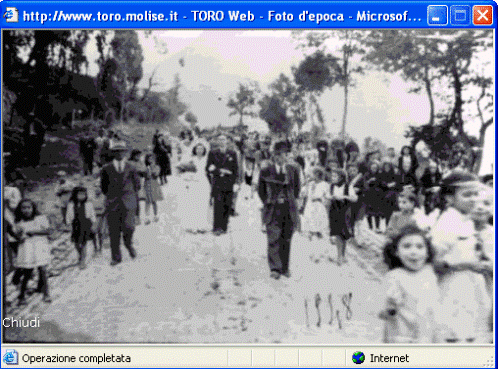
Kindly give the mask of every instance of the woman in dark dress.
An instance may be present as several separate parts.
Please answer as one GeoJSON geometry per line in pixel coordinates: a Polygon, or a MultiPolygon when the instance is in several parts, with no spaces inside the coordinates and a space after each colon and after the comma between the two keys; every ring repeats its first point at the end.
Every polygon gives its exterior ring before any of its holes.
{"type": "Polygon", "coordinates": [[[438,187],[440,183],[442,176],[438,168],[437,164],[431,160],[420,180],[421,184],[420,193],[423,198],[424,209],[427,215],[438,206],[438,187]]]}
{"type": "Polygon", "coordinates": [[[350,202],[351,216],[351,232],[354,237],[354,230],[356,222],[361,219],[364,215],[364,176],[359,170],[359,166],[356,164],[350,164],[347,168],[348,185],[354,190],[358,198],[356,202],[350,202]]]}
{"type": "Polygon", "coordinates": [[[370,169],[365,180],[365,195],[364,197],[366,205],[365,211],[370,229],[380,232],[380,221],[382,213],[382,199],[383,192],[381,189],[382,182],[381,181],[381,175],[379,165],[376,161],[370,163],[370,169]]]}
{"type": "Polygon", "coordinates": [[[383,193],[381,204],[381,209],[382,217],[386,219],[386,224],[388,224],[392,213],[396,210],[397,206],[396,204],[397,194],[398,193],[397,188],[398,187],[397,178],[393,164],[390,162],[384,162],[382,165],[382,170],[380,175],[381,185],[381,189],[383,193]]]}
{"type": "Polygon", "coordinates": [[[319,163],[324,169],[327,166],[328,156],[328,145],[326,141],[322,140],[318,142],[317,143],[316,148],[318,153],[319,163]]]}
{"type": "Polygon", "coordinates": [[[401,172],[404,165],[405,169],[405,173],[412,173],[414,174],[418,167],[418,161],[413,149],[409,146],[404,146],[402,147],[400,156],[398,160],[398,168],[401,172]]]}
{"type": "MultiPolygon", "coordinates": [[[[418,180],[415,173],[417,167],[416,162],[414,163],[413,159],[409,160],[403,160],[402,161],[400,157],[400,163],[398,179],[398,191],[402,191],[407,190],[412,191],[416,193],[418,190],[418,180]]],[[[405,159],[407,158],[405,155],[405,159]]]]}
{"type": "Polygon", "coordinates": [[[336,262],[339,266],[346,262],[345,255],[346,241],[352,237],[351,212],[350,204],[357,201],[357,196],[353,188],[346,181],[346,173],[342,170],[334,170],[331,174],[331,183],[330,192],[327,196],[328,200],[330,200],[329,215],[330,243],[336,244],[338,257],[336,262]]]}
{"type": "Polygon", "coordinates": [[[156,156],[156,161],[160,169],[159,178],[161,186],[167,183],[167,176],[171,175],[171,164],[170,157],[172,150],[171,145],[167,141],[163,134],[160,134],[155,140],[155,144],[153,152],[156,156]]]}

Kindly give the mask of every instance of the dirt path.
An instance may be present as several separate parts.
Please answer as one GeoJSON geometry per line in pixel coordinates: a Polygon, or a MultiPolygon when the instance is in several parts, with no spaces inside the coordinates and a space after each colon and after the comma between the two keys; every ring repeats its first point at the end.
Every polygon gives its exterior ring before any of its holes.
{"type": "Polygon", "coordinates": [[[107,342],[242,343],[372,343],[380,341],[382,328],[377,316],[381,301],[379,280],[361,266],[353,249],[349,253],[349,263],[341,267],[331,262],[335,257],[335,252],[325,240],[312,243],[298,234],[294,236],[291,253],[291,279],[283,278],[277,281],[270,279],[266,258],[266,237],[261,231],[259,205],[257,200],[246,199],[241,194],[238,208],[239,216],[231,219],[229,234],[219,237],[210,234],[198,235],[186,234],[181,230],[180,220],[189,210],[181,203],[187,199],[179,196],[183,181],[173,177],[168,185],[164,187],[165,200],[160,203],[160,222],[138,227],[135,235],[138,258],[132,261],[124,252],[123,263],[115,267],[109,267],[110,250],[104,250],[104,254],[94,259],[86,270],[74,274],[73,278],[51,305],[40,305],[30,313],[39,317],[43,327],[36,331],[9,331],[10,338],[25,341],[107,342]],[[320,311],[321,325],[317,327],[318,318],[317,303],[320,311]],[[308,318],[306,318],[305,301],[308,307],[308,318]],[[329,294],[332,304],[332,310],[329,304],[329,294]]]}

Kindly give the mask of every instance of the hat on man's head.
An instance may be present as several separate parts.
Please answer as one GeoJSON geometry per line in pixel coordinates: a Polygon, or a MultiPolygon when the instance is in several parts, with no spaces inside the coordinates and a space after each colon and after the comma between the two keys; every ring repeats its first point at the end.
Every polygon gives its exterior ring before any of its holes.
{"type": "Polygon", "coordinates": [[[110,150],[114,152],[127,151],[128,151],[128,149],[126,143],[127,142],[114,140],[112,142],[111,140],[110,150]]]}

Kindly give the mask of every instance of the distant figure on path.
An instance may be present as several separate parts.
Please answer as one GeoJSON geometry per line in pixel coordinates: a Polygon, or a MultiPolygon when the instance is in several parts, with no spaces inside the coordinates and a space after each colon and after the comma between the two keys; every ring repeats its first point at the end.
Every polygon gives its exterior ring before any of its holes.
{"type": "Polygon", "coordinates": [[[172,152],[171,144],[170,144],[167,131],[163,133],[157,131],[153,138],[153,151],[155,155],[156,161],[160,169],[159,178],[161,186],[162,185],[167,183],[167,176],[171,175],[171,163],[170,156],[172,152]]]}
{"type": "Polygon", "coordinates": [[[211,184],[212,189],[211,193],[214,203],[214,218],[213,231],[217,236],[227,232],[229,216],[232,208],[232,202],[234,189],[239,171],[237,154],[232,150],[228,150],[228,137],[224,134],[218,135],[218,142],[219,150],[214,150],[209,152],[206,167],[206,172],[211,184]]]}
{"type": "Polygon", "coordinates": [[[81,138],[79,144],[80,149],[80,153],[83,159],[83,169],[84,175],[92,175],[93,173],[94,157],[97,146],[95,139],[92,136],[88,135],[81,138]]]}

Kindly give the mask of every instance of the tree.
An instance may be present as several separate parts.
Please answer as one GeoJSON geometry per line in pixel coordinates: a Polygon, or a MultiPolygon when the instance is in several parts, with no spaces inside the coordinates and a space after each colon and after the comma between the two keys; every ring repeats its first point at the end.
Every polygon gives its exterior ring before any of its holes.
{"type": "Polygon", "coordinates": [[[322,117],[317,98],[325,89],[333,86],[337,81],[338,76],[337,72],[338,70],[337,59],[330,54],[326,54],[322,51],[318,51],[306,57],[297,67],[293,67],[292,70],[295,82],[299,87],[298,91],[304,95],[306,111],[306,115],[310,120],[313,126],[315,125],[315,117],[318,117],[318,124],[322,133],[326,130],[322,117]]]}
{"type": "Polygon", "coordinates": [[[112,51],[112,56],[117,65],[116,72],[114,76],[119,93],[120,103],[120,118],[122,122],[125,118],[124,115],[127,103],[136,98],[136,88],[143,75],[142,63],[144,59],[141,46],[138,37],[137,32],[133,30],[119,30],[115,32],[114,37],[110,44],[112,51]]]}
{"type": "Polygon", "coordinates": [[[374,64],[378,65],[384,71],[392,73],[400,72],[405,78],[418,84],[418,88],[412,89],[411,92],[419,92],[421,88],[425,88],[430,103],[430,115],[428,124],[421,127],[410,127],[406,137],[412,138],[412,146],[416,145],[418,141],[422,140],[430,147],[444,149],[440,156],[451,157],[454,152],[451,146],[460,141],[469,152],[478,151],[473,160],[480,164],[487,120],[479,115],[480,105],[484,97],[477,101],[478,111],[478,118],[481,122],[482,134],[482,140],[478,140],[468,135],[464,128],[463,112],[465,105],[473,101],[464,101],[462,94],[466,87],[473,84],[481,88],[487,89],[484,76],[477,77],[475,72],[470,68],[477,54],[486,50],[490,50],[492,43],[492,34],[486,30],[474,31],[460,30],[376,30],[365,42],[369,49],[365,59],[374,64]],[[435,95],[447,102],[447,109],[443,112],[436,112],[434,100],[435,95]],[[445,87],[449,86],[452,91],[451,95],[435,94],[433,86],[437,83],[445,87]],[[438,143],[434,142],[433,137],[438,137],[438,143]],[[435,125],[441,126],[438,128],[430,128],[435,125]]]}
{"type": "Polygon", "coordinates": [[[238,89],[229,99],[227,106],[228,108],[233,109],[228,116],[239,115],[239,125],[243,126],[243,116],[255,117],[258,115],[253,111],[251,109],[256,102],[257,95],[259,91],[259,86],[254,82],[252,83],[245,83],[247,84],[239,83],[238,89]]]}
{"type": "MultiPolygon", "coordinates": [[[[38,127],[36,144],[29,147],[23,147],[24,156],[28,158],[38,158],[44,141],[46,130],[59,121],[57,117],[59,106],[71,104],[75,106],[82,102],[73,100],[73,88],[72,83],[78,78],[73,78],[76,74],[80,74],[83,66],[87,65],[84,49],[92,32],[87,30],[60,30],[56,31],[36,30],[13,30],[4,32],[3,44],[4,60],[3,66],[4,86],[15,95],[15,101],[12,105],[9,120],[14,121],[11,117],[16,116],[15,123],[21,126],[25,132],[29,129],[31,118],[28,114],[34,111],[36,118],[42,122],[38,127]],[[54,97],[58,105],[53,105],[54,97]]],[[[92,94],[88,91],[83,91],[84,99],[92,94]]],[[[36,159],[29,162],[36,164],[36,159]]]]}
{"type": "Polygon", "coordinates": [[[178,72],[175,76],[174,83],[173,87],[169,89],[166,95],[166,105],[167,109],[176,120],[178,118],[186,112],[188,107],[185,103],[181,101],[180,96],[180,90],[182,87],[181,81],[178,72]]]}
{"type": "Polygon", "coordinates": [[[185,121],[189,123],[192,129],[194,128],[197,122],[198,121],[196,116],[190,111],[188,111],[185,115],[185,121]]]}
{"type": "Polygon", "coordinates": [[[292,127],[292,121],[288,118],[284,104],[281,99],[277,96],[273,95],[274,96],[265,95],[258,103],[261,107],[259,115],[268,125],[270,132],[281,135],[283,134],[286,135],[290,134],[292,127]]]}
{"type": "Polygon", "coordinates": [[[402,77],[407,80],[416,83],[417,87],[411,89],[410,92],[417,93],[424,87],[428,97],[430,109],[429,120],[429,124],[434,124],[435,114],[435,105],[433,91],[433,84],[438,78],[441,67],[440,60],[441,56],[437,39],[430,37],[434,35],[434,30],[372,30],[368,38],[367,36],[362,40],[368,49],[364,59],[371,65],[375,65],[382,70],[391,73],[395,73],[400,72],[402,77]]]}
{"type": "Polygon", "coordinates": [[[274,95],[279,97],[282,103],[285,108],[290,120],[292,121],[292,125],[296,124],[299,131],[300,131],[306,120],[306,104],[304,92],[288,77],[282,73],[281,73],[277,79],[268,86],[274,95]]]}
{"type": "Polygon", "coordinates": [[[315,32],[302,32],[300,31],[294,32],[294,36],[300,41],[300,46],[305,49],[317,50],[318,52],[325,53],[328,48],[327,45],[331,39],[334,45],[339,45],[333,52],[333,54],[328,54],[329,62],[324,65],[329,65],[334,77],[333,83],[325,86],[330,87],[337,83],[344,88],[344,100],[343,115],[341,129],[341,134],[344,138],[346,134],[347,117],[349,96],[349,88],[354,87],[355,83],[354,75],[363,73],[363,67],[357,64],[355,65],[353,61],[356,56],[364,54],[364,47],[361,41],[367,31],[343,30],[338,31],[315,32]]]}
{"type": "Polygon", "coordinates": [[[482,160],[482,152],[484,145],[486,131],[493,122],[493,108],[494,96],[490,89],[493,85],[493,79],[480,76],[477,76],[471,81],[477,86],[481,88],[481,92],[476,102],[480,124],[478,143],[479,154],[477,156],[474,168],[476,172],[480,171],[482,160]],[[484,100],[485,105],[482,106],[484,100]]]}

